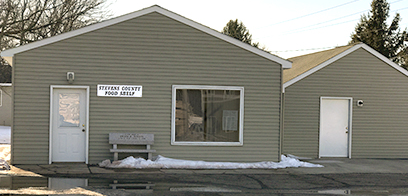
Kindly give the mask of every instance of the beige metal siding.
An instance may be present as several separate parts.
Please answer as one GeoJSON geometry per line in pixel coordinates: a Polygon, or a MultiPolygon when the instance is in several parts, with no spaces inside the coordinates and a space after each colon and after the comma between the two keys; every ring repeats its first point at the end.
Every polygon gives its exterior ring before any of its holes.
{"type": "Polygon", "coordinates": [[[321,96],[338,97],[353,97],[351,158],[408,158],[408,94],[407,77],[363,49],[358,49],[350,54],[292,85],[285,89],[285,101],[284,142],[283,153],[318,158],[319,142],[319,109],[321,96]],[[356,107],[356,100],[364,100],[364,107],[356,107]]]}
{"type": "Polygon", "coordinates": [[[170,157],[199,160],[245,161],[278,160],[279,136],[280,77],[280,65],[159,14],[153,13],[121,23],[19,54],[15,57],[15,102],[14,151],[13,162],[21,164],[48,163],[49,111],[49,85],[66,85],[66,72],[71,71],[75,72],[75,81],[72,85],[81,85],[90,86],[90,114],[89,163],[96,163],[113,156],[109,151],[108,136],[109,132],[126,132],[151,133],[155,134],[155,144],[151,147],[157,150],[157,154],[170,157]],[[172,85],[196,85],[241,86],[245,87],[244,145],[239,147],[170,146],[171,122],[171,96],[172,85]],[[96,84],[143,85],[143,98],[116,98],[96,96],[96,84]]]}
{"type": "Polygon", "coordinates": [[[1,100],[0,107],[0,126],[11,126],[11,122],[12,104],[12,86],[4,86],[0,85],[0,102],[1,100]]]}

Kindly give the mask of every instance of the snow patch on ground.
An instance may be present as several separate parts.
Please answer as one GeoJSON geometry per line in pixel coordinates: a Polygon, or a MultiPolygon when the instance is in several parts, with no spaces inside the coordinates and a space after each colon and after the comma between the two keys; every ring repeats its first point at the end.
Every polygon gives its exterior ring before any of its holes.
{"type": "Polygon", "coordinates": [[[322,165],[316,164],[300,161],[297,159],[281,155],[281,162],[277,163],[275,162],[269,161],[250,163],[221,162],[216,162],[196,161],[176,159],[169,158],[159,155],[154,161],[150,160],[146,160],[142,158],[135,158],[132,156],[126,158],[122,160],[116,161],[105,160],[98,164],[100,167],[113,168],[130,168],[143,169],[147,168],[164,169],[274,169],[294,167],[323,167],[322,165]]]}

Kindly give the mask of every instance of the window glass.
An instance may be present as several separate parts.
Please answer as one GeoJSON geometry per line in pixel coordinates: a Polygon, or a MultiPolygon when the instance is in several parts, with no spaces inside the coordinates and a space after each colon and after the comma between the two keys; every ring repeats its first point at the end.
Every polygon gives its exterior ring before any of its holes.
{"type": "Polygon", "coordinates": [[[176,88],[175,95],[175,131],[174,136],[175,142],[240,142],[240,116],[241,90],[205,89],[190,89],[176,88]]]}
{"type": "Polygon", "coordinates": [[[59,119],[59,127],[78,127],[80,123],[79,121],[80,111],[80,100],[79,94],[71,93],[60,93],[59,96],[59,106],[58,110],[60,118],[59,119]]]}

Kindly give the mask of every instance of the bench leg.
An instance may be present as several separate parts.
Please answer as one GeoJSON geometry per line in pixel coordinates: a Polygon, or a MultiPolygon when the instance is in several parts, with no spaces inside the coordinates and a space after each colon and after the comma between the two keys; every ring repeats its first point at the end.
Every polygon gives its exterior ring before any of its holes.
{"type": "Polygon", "coordinates": [[[116,152],[114,152],[114,161],[117,161],[118,159],[118,153],[116,152]]]}
{"type": "MultiPolygon", "coordinates": [[[[151,160],[152,158],[152,153],[148,153],[148,160],[151,160]]],[[[146,145],[146,149],[149,150],[150,150],[150,145],[146,145]]]]}

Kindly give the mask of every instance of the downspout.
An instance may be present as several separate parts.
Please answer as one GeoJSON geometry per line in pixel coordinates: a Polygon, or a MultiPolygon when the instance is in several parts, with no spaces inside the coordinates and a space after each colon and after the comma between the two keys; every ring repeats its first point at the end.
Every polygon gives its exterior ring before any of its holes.
{"type": "Polygon", "coordinates": [[[11,62],[9,62],[12,68],[12,89],[11,98],[12,102],[11,107],[11,125],[10,142],[10,164],[14,164],[14,143],[13,139],[14,125],[14,117],[15,99],[15,64],[14,66],[15,60],[15,55],[14,55],[10,58],[12,59],[11,62]]]}
{"type": "Polygon", "coordinates": [[[281,160],[282,150],[283,145],[284,129],[284,122],[283,124],[284,118],[284,97],[283,80],[283,68],[281,65],[280,72],[280,85],[281,89],[280,94],[280,112],[279,121],[280,125],[279,136],[279,149],[278,153],[279,155],[278,159],[280,163],[281,160]]]}

